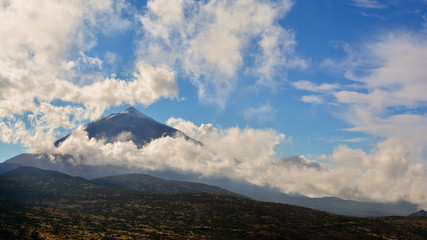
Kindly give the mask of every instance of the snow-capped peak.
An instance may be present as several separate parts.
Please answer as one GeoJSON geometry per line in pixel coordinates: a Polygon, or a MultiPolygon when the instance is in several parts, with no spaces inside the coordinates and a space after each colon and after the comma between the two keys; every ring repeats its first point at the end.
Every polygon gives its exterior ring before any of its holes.
{"type": "Polygon", "coordinates": [[[138,117],[143,118],[149,118],[149,117],[140,112],[136,109],[133,107],[129,107],[129,108],[121,112],[121,114],[127,114],[138,117]]]}

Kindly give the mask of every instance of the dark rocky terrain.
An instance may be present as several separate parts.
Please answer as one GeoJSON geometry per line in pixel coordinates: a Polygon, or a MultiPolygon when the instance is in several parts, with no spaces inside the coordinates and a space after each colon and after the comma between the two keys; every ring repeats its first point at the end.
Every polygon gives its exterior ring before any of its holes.
{"type": "Polygon", "coordinates": [[[427,217],[427,212],[423,210],[420,210],[416,212],[410,214],[409,216],[418,217],[427,217]]]}
{"type": "Polygon", "coordinates": [[[0,176],[0,239],[423,239],[426,233],[426,222],[411,217],[401,218],[400,222],[392,219],[378,218],[361,218],[342,216],[311,209],[284,204],[261,202],[242,197],[210,193],[181,193],[171,194],[166,191],[163,195],[150,190],[146,191],[149,182],[155,186],[160,179],[148,177],[148,184],[142,184],[144,177],[133,180],[134,176],[122,176],[91,181],[78,177],[73,177],[57,172],[28,167],[21,167],[0,176]],[[408,219],[414,222],[411,227],[404,224],[408,219]],[[140,182],[137,187],[131,184],[140,182]]]}

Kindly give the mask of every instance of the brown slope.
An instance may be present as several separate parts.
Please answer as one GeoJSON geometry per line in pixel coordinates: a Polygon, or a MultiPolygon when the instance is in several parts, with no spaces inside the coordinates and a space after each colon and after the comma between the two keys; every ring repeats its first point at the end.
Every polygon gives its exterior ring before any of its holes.
{"type": "Polygon", "coordinates": [[[62,239],[66,238],[75,239],[184,239],[422,239],[421,236],[378,219],[357,218],[341,216],[310,209],[283,204],[269,203],[221,195],[201,193],[195,194],[148,194],[138,191],[100,186],[81,178],[76,178],[50,171],[20,168],[0,177],[0,193],[18,188],[30,192],[36,197],[23,199],[18,195],[3,194],[0,200],[0,239],[62,239]]]}

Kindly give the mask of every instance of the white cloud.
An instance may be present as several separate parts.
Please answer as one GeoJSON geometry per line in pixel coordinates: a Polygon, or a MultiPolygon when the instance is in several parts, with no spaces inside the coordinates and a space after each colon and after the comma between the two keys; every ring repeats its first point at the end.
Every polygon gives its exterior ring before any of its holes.
{"type": "Polygon", "coordinates": [[[289,168],[297,167],[298,168],[307,168],[318,169],[318,170],[322,169],[322,165],[317,162],[312,160],[307,159],[305,156],[292,156],[288,157],[282,158],[278,161],[281,163],[285,165],[288,165],[289,168]]]}
{"type": "Polygon", "coordinates": [[[275,2],[252,0],[227,1],[217,0],[205,2],[193,1],[174,1],[171,5],[170,1],[154,0],[148,2],[147,12],[140,18],[145,34],[145,39],[140,45],[140,57],[153,64],[165,63],[177,70],[185,73],[199,89],[199,98],[205,101],[216,103],[223,106],[228,95],[236,84],[237,76],[241,70],[252,69],[259,79],[258,84],[274,86],[275,69],[279,67],[305,67],[305,62],[295,56],[294,51],[295,42],[293,33],[281,27],[277,21],[291,8],[291,1],[286,0],[275,2]],[[246,53],[251,46],[255,50],[255,66],[248,66],[244,59],[251,56],[246,53]]]}
{"type": "MultiPolygon", "coordinates": [[[[381,107],[398,106],[416,107],[421,106],[427,103],[427,96],[424,94],[427,89],[427,85],[425,80],[427,73],[426,67],[427,61],[427,43],[425,34],[416,34],[397,32],[385,36],[377,42],[366,46],[367,49],[360,58],[372,66],[380,66],[364,72],[362,76],[358,75],[355,71],[348,71],[346,76],[355,81],[365,84],[366,88],[370,90],[367,94],[361,94],[356,98],[366,99],[365,104],[375,108],[381,107]]],[[[357,99],[352,101],[351,93],[343,92],[339,92],[337,96],[339,102],[358,103],[357,99]]]]}
{"type": "Polygon", "coordinates": [[[341,87],[337,84],[335,84],[323,83],[319,85],[317,85],[314,83],[309,81],[301,80],[302,81],[297,81],[292,83],[292,84],[296,89],[309,91],[314,92],[330,92],[341,87]]]}
{"type": "Polygon", "coordinates": [[[245,119],[253,121],[254,120],[260,122],[264,122],[273,121],[277,112],[277,108],[276,110],[271,104],[267,103],[268,104],[264,104],[257,106],[259,107],[252,107],[244,110],[243,114],[244,114],[245,119]]]}
{"type": "Polygon", "coordinates": [[[408,200],[427,206],[426,197],[427,197],[422,185],[427,179],[427,170],[423,164],[415,162],[418,156],[419,151],[413,143],[403,141],[397,138],[391,138],[378,144],[376,148],[370,153],[366,153],[359,149],[352,149],[345,146],[341,146],[336,149],[332,155],[331,160],[351,166],[359,171],[358,188],[359,192],[364,192],[371,193],[371,198],[378,201],[383,199],[388,195],[388,201],[408,200]]]}
{"type": "Polygon", "coordinates": [[[323,98],[319,96],[313,95],[306,95],[301,97],[301,101],[308,103],[320,104],[323,103],[323,98]]]}
{"type": "MultiPolygon", "coordinates": [[[[318,93],[335,97],[334,105],[341,109],[340,117],[347,120],[351,127],[345,130],[367,133],[385,139],[378,143],[376,147],[367,152],[361,149],[352,149],[347,146],[338,146],[328,160],[337,162],[338,166],[334,166],[328,171],[329,176],[322,179],[321,173],[318,178],[312,180],[319,183],[316,192],[320,189],[327,191],[334,188],[329,194],[338,196],[379,201],[389,201],[408,200],[426,207],[427,203],[427,197],[422,185],[427,179],[427,166],[425,150],[427,146],[427,118],[424,110],[427,104],[426,92],[427,88],[427,43],[425,33],[403,32],[395,32],[380,36],[375,41],[362,44],[359,48],[355,49],[348,45],[344,46],[348,56],[339,67],[347,68],[345,77],[357,84],[335,86],[319,85],[305,81],[300,81],[293,84],[295,88],[318,93]],[[329,179],[340,179],[341,182],[329,187],[324,180],[329,179]]],[[[303,99],[301,100],[317,101],[313,99],[303,99]]],[[[327,60],[332,65],[333,60],[327,60]]]]}
{"type": "Polygon", "coordinates": [[[199,127],[192,122],[191,121],[187,121],[181,118],[176,118],[172,117],[167,120],[166,124],[177,129],[181,131],[188,136],[194,139],[197,139],[199,134],[199,127]]]}
{"type": "Polygon", "coordinates": [[[388,6],[381,3],[376,0],[351,0],[352,4],[353,4],[359,7],[365,8],[378,9],[382,9],[387,7],[388,6]]]}
{"type": "Polygon", "coordinates": [[[170,118],[167,122],[167,124],[182,131],[191,137],[200,141],[214,152],[218,154],[223,155],[229,158],[231,157],[241,161],[248,161],[252,159],[260,159],[266,156],[272,156],[275,154],[274,147],[286,136],[277,133],[273,130],[261,130],[249,128],[241,129],[237,127],[233,127],[225,130],[216,128],[211,124],[202,124],[198,127],[191,122],[180,119],[170,118]]]}
{"type": "Polygon", "coordinates": [[[118,59],[119,58],[117,54],[112,52],[107,51],[104,56],[104,60],[107,64],[114,65],[118,59]]]}
{"type": "Polygon", "coordinates": [[[178,92],[174,73],[163,65],[152,66],[142,61],[136,62],[133,76],[126,80],[104,77],[103,72],[103,60],[87,53],[97,44],[97,35],[104,34],[109,35],[126,32],[133,24],[121,15],[127,15],[128,5],[123,1],[101,1],[97,0],[85,1],[70,1],[46,0],[31,2],[16,0],[0,6],[0,35],[5,36],[0,45],[0,118],[2,122],[0,132],[3,141],[20,143],[34,151],[41,151],[47,147],[42,145],[38,141],[50,144],[60,129],[73,129],[80,121],[98,118],[107,107],[124,103],[148,105],[161,98],[177,96],[178,92]],[[59,110],[63,110],[66,115],[60,116],[61,122],[56,119],[59,110]]]}
{"type": "Polygon", "coordinates": [[[103,61],[100,59],[95,57],[91,57],[86,55],[82,52],[80,52],[80,56],[78,60],[78,61],[82,63],[81,65],[85,66],[89,68],[95,68],[101,70],[102,70],[103,61]]]}
{"type": "MultiPolygon", "coordinates": [[[[347,130],[360,131],[386,138],[397,137],[422,140],[426,134],[424,127],[427,123],[427,119],[422,109],[427,105],[427,84],[425,80],[427,76],[427,43],[425,33],[401,32],[392,32],[392,33],[378,37],[376,41],[364,43],[357,50],[352,50],[350,46],[345,46],[346,52],[350,55],[345,60],[347,69],[344,77],[355,82],[357,87],[353,84],[345,85],[323,84],[317,84],[307,81],[294,82],[293,86],[298,89],[334,96],[337,106],[344,106],[342,116],[353,126],[347,130]]],[[[307,101],[322,102],[316,97],[309,96],[301,100],[307,101]]]]}
{"type": "Polygon", "coordinates": [[[302,81],[297,81],[292,83],[292,86],[297,89],[307,91],[319,93],[319,95],[305,95],[301,97],[301,101],[308,103],[319,104],[321,104],[325,102],[326,95],[330,94],[335,92],[336,89],[340,89],[342,87],[338,84],[325,83],[317,84],[309,81],[301,80],[302,81]]]}
{"type": "Polygon", "coordinates": [[[257,171],[265,166],[275,154],[274,147],[284,138],[284,134],[279,134],[272,130],[242,129],[235,127],[227,129],[218,129],[209,124],[203,124],[198,127],[193,123],[180,119],[170,118],[167,123],[172,123],[181,130],[200,141],[203,145],[188,141],[181,137],[165,137],[153,140],[147,145],[140,149],[131,141],[127,141],[123,138],[118,142],[106,144],[103,140],[89,139],[86,131],[81,127],[77,128],[58,148],[51,149],[51,153],[70,154],[74,156],[76,163],[83,163],[91,165],[98,165],[109,164],[153,170],[167,170],[188,171],[205,176],[222,176],[253,181],[249,179],[257,171]]]}
{"type": "Polygon", "coordinates": [[[70,129],[75,128],[77,123],[83,120],[91,117],[94,113],[81,107],[74,107],[70,106],[60,107],[54,106],[48,103],[42,103],[38,106],[34,106],[32,111],[23,116],[17,115],[10,115],[3,118],[0,124],[0,136],[2,141],[8,143],[19,143],[31,151],[40,152],[49,151],[56,139],[57,130],[61,128],[70,129]],[[31,128],[27,126],[31,124],[31,128]]]}
{"type": "Polygon", "coordinates": [[[141,17],[141,21],[144,26],[144,29],[155,37],[158,37],[165,40],[169,40],[169,33],[174,30],[172,29],[181,23],[184,17],[183,6],[184,8],[184,0],[171,1],[160,0],[156,1],[148,1],[147,4],[148,11],[144,17],[141,17]]]}
{"type": "Polygon", "coordinates": [[[338,90],[333,93],[338,103],[347,105],[346,119],[354,126],[351,130],[356,131],[362,131],[388,138],[398,136],[411,139],[424,139],[426,132],[424,127],[427,122],[425,114],[417,109],[425,107],[427,103],[427,98],[425,94],[427,90],[427,71],[425,67],[427,63],[427,42],[424,34],[401,32],[384,36],[376,42],[366,45],[357,60],[357,64],[347,71],[346,77],[361,84],[359,89],[338,90]],[[370,69],[363,71],[359,69],[370,69]]]}
{"type": "Polygon", "coordinates": [[[368,140],[368,138],[353,138],[349,139],[337,140],[340,142],[355,143],[363,142],[368,140]]]}

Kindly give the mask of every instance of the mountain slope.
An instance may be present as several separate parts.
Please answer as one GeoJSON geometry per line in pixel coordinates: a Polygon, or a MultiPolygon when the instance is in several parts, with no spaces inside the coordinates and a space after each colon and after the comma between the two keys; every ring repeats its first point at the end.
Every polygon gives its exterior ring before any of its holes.
{"type": "Polygon", "coordinates": [[[423,210],[420,210],[416,212],[410,214],[409,216],[416,217],[427,217],[427,212],[423,210]]]}
{"type": "Polygon", "coordinates": [[[17,163],[1,163],[0,166],[0,175],[4,173],[8,172],[17,168],[21,167],[23,166],[17,163]]]}
{"type": "Polygon", "coordinates": [[[56,171],[44,170],[32,167],[20,167],[4,174],[0,176],[0,199],[6,200],[23,201],[55,201],[60,199],[78,195],[86,197],[100,191],[103,192],[109,192],[107,187],[93,184],[89,181],[80,177],[73,177],[56,171]]]}
{"type": "Polygon", "coordinates": [[[79,176],[88,179],[90,179],[108,176],[132,173],[136,170],[134,170],[124,167],[109,165],[97,166],[93,166],[82,164],[75,164],[76,159],[70,155],[63,155],[57,154],[51,155],[41,153],[43,154],[21,154],[14,157],[6,161],[0,165],[13,163],[15,164],[19,164],[23,166],[29,166],[47,170],[52,170],[61,172],[70,175],[75,176],[79,176]]]}
{"type": "Polygon", "coordinates": [[[44,169],[59,171],[74,176],[79,176],[88,179],[100,178],[112,176],[137,173],[146,174],[162,178],[172,179],[177,181],[196,182],[218,186],[229,191],[249,197],[256,200],[283,203],[306,207],[343,215],[364,217],[367,216],[406,216],[417,210],[417,206],[406,202],[396,203],[384,203],[362,202],[353,201],[336,198],[311,198],[303,196],[294,196],[281,193],[265,187],[261,187],[244,183],[238,183],[229,179],[212,179],[200,178],[196,176],[178,174],[173,172],[147,172],[135,169],[110,165],[98,166],[92,166],[79,164],[75,165],[71,164],[71,156],[55,155],[55,162],[52,162],[47,154],[22,154],[8,160],[0,165],[12,163],[44,169]]]}
{"type": "MultiPolygon", "coordinates": [[[[118,141],[127,141],[132,140],[139,148],[153,140],[165,136],[173,137],[179,135],[184,137],[188,140],[190,138],[180,131],[166,125],[162,124],[143,114],[134,108],[132,107],[118,114],[113,114],[90,123],[85,126],[85,129],[88,133],[89,138],[101,139],[105,139],[107,143],[112,143],[118,141]]],[[[68,135],[55,142],[55,146],[58,146],[70,136],[68,135]]]]}
{"type": "Polygon", "coordinates": [[[112,176],[91,180],[87,180],[80,177],[73,177],[66,174],[50,170],[44,170],[33,167],[21,167],[0,175],[0,195],[4,197],[16,193],[14,191],[23,187],[28,189],[27,193],[33,191],[50,192],[54,189],[62,194],[68,195],[62,191],[72,191],[91,190],[86,194],[91,195],[97,191],[133,191],[154,194],[168,194],[191,193],[204,193],[217,194],[236,197],[247,198],[247,197],[228,191],[218,187],[204,184],[187,182],[166,180],[143,174],[129,174],[116,176],[112,176]]]}
{"type": "Polygon", "coordinates": [[[280,204],[262,202],[246,199],[214,194],[147,194],[140,191],[95,185],[87,180],[55,172],[26,167],[22,167],[0,176],[0,228],[0,239],[63,239],[71,237],[75,239],[232,239],[423,239],[416,233],[402,230],[381,220],[340,216],[306,208],[280,204]],[[28,197],[17,194],[4,194],[17,189],[30,193],[28,197]]]}
{"type": "Polygon", "coordinates": [[[112,176],[95,179],[90,182],[102,185],[118,187],[126,189],[143,191],[149,193],[173,194],[184,193],[208,193],[219,194],[229,196],[242,197],[246,197],[226,190],[219,187],[205,184],[179,181],[167,180],[151,176],[144,174],[125,174],[127,175],[112,176]]]}
{"type": "Polygon", "coordinates": [[[301,195],[291,195],[282,193],[277,190],[243,183],[238,183],[225,179],[202,179],[198,180],[205,183],[219,186],[230,191],[238,193],[260,201],[265,201],[289,204],[311,208],[333,213],[344,215],[360,217],[398,216],[405,216],[417,210],[418,206],[409,202],[387,203],[363,202],[342,199],[335,197],[312,198],[301,195]]]}

